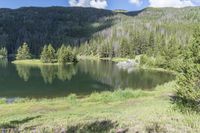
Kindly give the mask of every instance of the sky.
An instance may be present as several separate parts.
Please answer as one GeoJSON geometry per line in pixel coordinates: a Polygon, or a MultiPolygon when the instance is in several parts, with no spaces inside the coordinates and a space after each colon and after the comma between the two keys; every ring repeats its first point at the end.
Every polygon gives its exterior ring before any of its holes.
{"type": "Polygon", "coordinates": [[[27,7],[34,6],[41,7],[58,6],[71,7],[69,6],[91,7],[104,9],[108,9],[112,10],[119,9],[130,10],[128,11],[138,10],[142,9],[146,7],[173,7],[180,8],[188,6],[200,6],[200,0],[0,0],[0,8],[14,8],[12,9],[23,7],[27,7]]]}

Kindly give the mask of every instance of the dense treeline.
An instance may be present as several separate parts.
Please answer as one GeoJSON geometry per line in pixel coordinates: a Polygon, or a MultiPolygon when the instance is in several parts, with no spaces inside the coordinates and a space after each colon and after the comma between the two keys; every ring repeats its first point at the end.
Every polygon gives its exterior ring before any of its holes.
{"type": "MultiPolygon", "coordinates": [[[[43,63],[54,63],[65,64],[71,62],[77,62],[77,57],[75,48],[72,48],[69,46],[62,45],[61,48],[58,49],[56,53],[56,51],[51,44],[44,46],[40,55],[40,61],[43,63]]],[[[27,60],[32,58],[32,56],[30,52],[30,49],[27,43],[23,43],[23,45],[18,48],[16,56],[16,60],[27,60]]]]}
{"type": "Polygon", "coordinates": [[[50,43],[56,48],[60,47],[62,43],[63,44],[79,45],[83,41],[87,40],[94,33],[112,25],[112,21],[110,16],[113,16],[114,12],[107,10],[103,10],[92,8],[81,8],[75,7],[71,8],[57,7],[42,8],[36,7],[27,7],[29,8],[9,9],[0,9],[0,47],[6,47],[10,55],[11,54],[15,54],[18,48],[23,42],[27,42],[29,44],[30,50],[33,55],[39,55],[43,46],[50,43]]]}
{"type": "Polygon", "coordinates": [[[148,8],[140,12],[131,12],[119,14],[117,15],[118,17],[115,22],[117,22],[113,26],[95,34],[91,38],[89,42],[86,42],[80,47],[79,52],[80,54],[95,55],[102,57],[133,57],[137,55],[146,54],[154,57],[158,56],[163,57],[167,55],[166,62],[173,57],[175,57],[180,53],[175,53],[182,49],[185,49],[189,42],[192,38],[192,33],[195,27],[200,24],[199,22],[200,18],[199,11],[200,13],[200,8],[186,8],[180,9],[168,8],[156,9],[152,8],[148,8]]]}
{"type": "Polygon", "coordinates": [[[36,8],[33,7],[29,8],[22,8],[13,10],[9,9],[0,9],[0,47],[6,47],[9,54],[15,54],[18,48],[23,42],[27,42],[29,44],[31,53],[38,56],[45,44],[52,44],[55,50],[63,44],[69,44],[72,46],[76,45],[77,46],[85,44],[86,46],[80,50],[80,54],[97,55],[97,54],[103,57],[107,57],[120,56],[120,55],[133,57],[136,55],[146,53],[148,52],[146,47],[157,45],[161,45],[160,48],[164,44],[169,44],[171,39],[175,38],[176,43],[182,46],[186,45],[191,38],[193,27],[199,23],[200,17],[199,13],[200,9],[199,7],[190,7],[181,9],[167,8],[157,9],[149,8],[136,12],[119,12],[99,9],[74,7],[68,8],[59,7],[41,8],[36,8]],[[120,49],[121,45],[128,45],[129,51],[125,53],[120,53],[120,49]]]}

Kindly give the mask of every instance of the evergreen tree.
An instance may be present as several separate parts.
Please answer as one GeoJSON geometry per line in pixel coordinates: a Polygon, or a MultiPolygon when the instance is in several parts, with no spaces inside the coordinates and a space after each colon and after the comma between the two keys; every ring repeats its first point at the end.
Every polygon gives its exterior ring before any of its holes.
{"type": "Polygon", "coordinates": [[[29,47],[27,43],[24,43],[23,45],[18,48],[16,58],[18,60],[22,60],[31,59],[31,56],[29,47]]]}
{"type": "Polygon", "coordinates": [[[123,57],[128,57],[130,54],[130,49],[127,39],[123,39],[121,43],[120,50],[120,56],[123,57]]]}
{"type": "Polygon", "coordinates": [[[185,56],[184,62],[181,67],[181,73],[179,76],[177,83],[178,83],[177,94],[178,98],[176,101],[177,104],[182,106],[183,104],[185,107],[189,107],[189,108],[199,112],[200,110],[199,102],[200,98],[200,64],[199,60],[200,44],[200,32],[199,27],[197,31],[196,29],[195,32],[193,36],[194,37],[193,42],[185,56]]]}
{"type": "Polygon", "coordinates": [[[44,63],[51,63],[55,62],[56,56],[55,51],[51,44],[50,44],[47,46],[45,45],[41,53],[41,57],[40,55],[41,59],[41,61],[44,63]]]}
{"type": "Polygon", "coordinates": [[[113,47],[107,44],[103,44],[101,45],[100,45],[99,49],[99,53],[98,51],[100,58],[107,58],[111,56],[112,56],[112,48],[110,47],[113,47]]]}
{"type": "Polygon", "coordinates": [[[63,64],[67,63],[68,62],[76,62],[77,60],[76,55],[76,51],[71,48],[70,46],[67,47],[63,45],[62,44],[61,48],[58,49],[57,54],[58,59],[58,63],[63,64]]]}
{"type": "Polygon", "coordinates": [[[189,50],[190,49],[188,53],[189,54],[189,58],[192,59],[193,62],[199,64],[200,64],[200,27],[197,27],[195,30],[194,34],[193,35],[193,41],[191,46],[189,46],[189,50]]]}
{"type": "Polygon", "coordinates": [[[70,55],[68,48],[66,46],[62,45],[61,48],[58,49],[57,54],[58,59],[58,63],[64,64],[68,62],[69,62],[69,57],[70,59],[69,55],[70,55]]]}
{"type": "Polygon", "coordinates": [[[48,62],[51,63],[55,62],[56,57],[55,50],[50,43],[48,46],[47,57],[48,55],[48,62]]]}
{"type": "Polygon", "coordinates": [[[147,49],[148,49],[147,52],[148,55],[154,55],[155,45],[154,33],[152,32],[151,31],[149,38],[148,46],[147,49]]]}
{"type": "Polygon", "coordinates": [[[48,63],[49,62],[48,59],[48,50],[47,45],[45,45],[42,50],[40,57],[40,60],[44,63],[48,63]]]}

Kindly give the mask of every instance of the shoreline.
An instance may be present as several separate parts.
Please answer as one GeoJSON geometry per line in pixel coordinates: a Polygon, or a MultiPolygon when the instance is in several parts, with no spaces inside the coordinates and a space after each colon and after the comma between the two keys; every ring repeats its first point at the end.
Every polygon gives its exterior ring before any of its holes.
{"type": "MultiPolygon", "coordinates": [[[[59,63],[43,63],[38,59],[30,59],[28,60],[16,60],[11,62],[12,64],[19,65],[23,65],[38,66],[52,66],[63,65],[59,63]]],[[[69,64],[73,64],[73,62],[68,62],[70,63],[66,63],[66,65],[69,64]]]]}
{"type": "MultiPolygon", "coordinates": [[[[43,63],[38,59],[29,59],[27,60],[17,60],[10,62],[13,64],[17,65],[21,65],[38,66],[54,66],[63,65],[59,63],[43,63]]],[[[110,61],[117,63],[126,61],[130,60],[134,60],[135,59],[123,58],[118,57],[110,58],[100,58],[97,56],[77,56],[78,60],[89,60],[110,61]]],[[[175,75],[179,74],[178,73],[172,70],[168,70],[163,68],[150,67],[144,66],[139,66],[136,68],[141,69],[148,70],[157,71],[171,73],[175,75]]],[[[68,62],[70,63],[66,63],[65,65],[69,65],[74,63],[72,62],[68,62]]]]}
{"type": "Polygon", "coordinates": [[[62,98],[46,99],[19,99],[12,103],[8,104],[0,100],[0,104],[1,108],[0,113],[0,130],[7,129],[19,129],[24,132],[39,131],[48,131],[65,129],[66,131],[70,132],[72,128],[76,132],[80,131],[85,132],[106,131],[104,132],[115,131],[119,129],[128,129],[130,133],[136,131],[140,132],[149,131],[148,129],[170,132],[170,131],[179,132],[185,130],[186,126],[188,132],[200,131],[200,117],[198,114],[192,113],[185,114],[175,110],[170,100],[170,96],[173,96],[175,92],[175,81],[174,81],[155,87],[154,91],[136,90],[127,89],[125,90],[117,90],[113,92],[106,91],[99,93],[95,92],[88,96],[80,99],[74,94],[62,98]],[[23,121],[27,119],[31,119],[22,123],[13,123],[13,121],[23,121]],[[92,130],[91,125],[96,125],[92,130]],[[108,129],[104,127],[110,127],[108,129]]]}
{"type": "MultiPolygon", "coordinates": [[[[117,63],[126,61],[130,60],[134,60],[135,59],[127,58],[122,58],[118,57],[110,58],[101,58],[97,56],[78,56],[78,60],[104,60],[111,61],[117,63]]],[[[157,67],[159,68],[154,67],[140,66],[136,67],[139,69],[149,70],[156,71],[171,73],[175,75],[179,74],[176,72],[176,71],[164,69],[165,68],[161,68],[157,67]]]]}

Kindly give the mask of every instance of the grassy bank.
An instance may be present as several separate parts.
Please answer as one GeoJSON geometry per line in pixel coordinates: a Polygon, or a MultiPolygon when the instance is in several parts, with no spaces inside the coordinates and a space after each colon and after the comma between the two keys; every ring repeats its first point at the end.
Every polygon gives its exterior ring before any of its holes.
{"type": "MultiPolygon", "coordinates": [[[[13,64],[22,65],[29,65],[34,66],[47,65],[59,65],[59,63],[44,63],[42,62],[38,59],[31,59],[29,60],[16,60],[12,62],[13,64]]],[[[73,64],[71,63],[66,63],[69,64],[73,64]]]]}
{"type": "Polygon", "coordinates": [[[80,57],[80,54],[77,58],[80,60],[85,60],[83,59],[92,60],[110,60],[114,62],[120,62],[130,60],[127,58],[122,58],[118,57],[110,58],[101,58],[98,56],[85,56],[81,55],[80,57]]]}
{"type": "Polygon", "coordinates": [[[77,58],[79,60],[100,60],[100,57],[96,56],[90,56],[78,55],[77,58]]]}
{"type": "Polygon", "coordinates": [[[199,123],[200,125],[200,115],[193,113],[183,114],[178,111],[176,111],[171,103],[169,96],[173,95],[175,84],[176,83],[172,82],[161,86],[156,87],[155,91],[145,91],[139,90],[135,91],[127,89],[128,90],[120,90],[113,92],[94,93],[87,97],[79,99],[74,94],[64,98],[32,100],[26,99],[20,99],[11,104],[6,104],[2,99],[0,106],[0,128],[18,128],[23,131],[32,130],[47,131],[62,130],[66,130],[69,132],[78,132],[78,130],[82,132],[114,132],[119,129],[127,129],[130,133],[138,131],[141,132],[148,132],[152,131],[157,132],[199,132],[200,130],[199,123]]]}
{"type": "Polygon", "coordinates": [[[176,75],[178,75],[178,72],[175,71],[162,68],[159,68],[147,66],[140,66],[140,69],[148,70],[157,71],[169,73],[176,75]]]}

